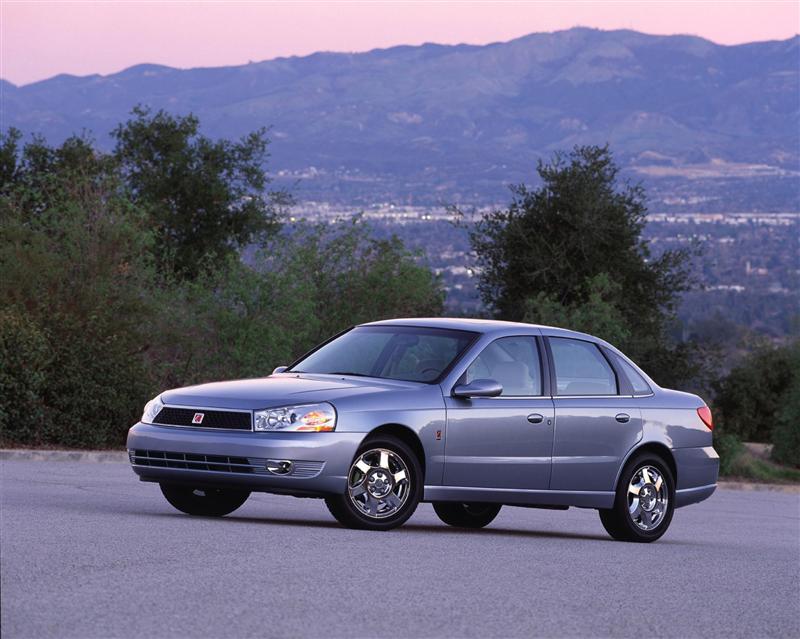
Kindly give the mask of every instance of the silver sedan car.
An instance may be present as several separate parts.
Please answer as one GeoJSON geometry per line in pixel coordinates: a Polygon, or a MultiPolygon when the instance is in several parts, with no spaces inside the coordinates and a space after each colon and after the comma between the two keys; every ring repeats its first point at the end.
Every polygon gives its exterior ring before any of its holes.
{"type": "Polygon", "coordinates": [[[712,445],[712,419],[707,405],[696,395],[661,388],[619,350],[596,337],[563,329],[507,322],[463,319],[405,319],[358,325],[332,338],[287,367],[281,366],[266,378],[212,383],[166,391],[146,405],[141,421],[130,429],[126,446],[133,469],[142,481],[158,482],[165,497],[176,509],[192,515],[221,516],[234,512],[253,491],[322,498],[333,516],[347,527],[388,530],[406,522],[421,501],[431,502],[440,519],[451,526],[479,528],[491,523],[503,505],[554,509],[597,508],[603,526],[614,539],[645,542],[656,540],[667,530],[675,509],[707,499],[716,489],[719,462],[712,445]]]}

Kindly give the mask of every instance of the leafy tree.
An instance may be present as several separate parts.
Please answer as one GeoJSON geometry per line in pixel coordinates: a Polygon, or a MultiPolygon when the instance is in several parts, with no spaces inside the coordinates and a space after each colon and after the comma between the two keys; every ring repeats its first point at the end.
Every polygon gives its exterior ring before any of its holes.
{"type": "Polygon", "coordinates": [[[690,286],[687,264],[687,252],[667,251],[655,257],[641,236],[647,212],[643,188],[619,181],[619,171],[607,147],[577,147],[568,155],[557,153],[550,163],[539,162],[538,171],[543,186],[533,189],[521,184],[513,187],[510,207],[484,215],[469,235],[479,266],[479,290],[486,305],[501,319],[517,320],[549,317],[584,328],[598,326],[649,370],[656,371],[661,382],[673,384],[696,374],[686,347],[676,348],[669,342],[667,331],[681,293],[690,286]]]}
{"type": "Polygon", "coordinates": [[[268,140],[264,129],[253,132],[236,142],[210,139],[199,133],[199,120],[194,116],[174,116],[160,110],[154,114],[148,108],[139,106],[133,110],[133,119],[117,127],[113,133],[116,140],[114,155],[120,165],[133,202],[147,211],[156,233],[158,245],[157,255],[162,266],[188,277],[198,276],[200,264],[221,261],[249,243],[262,240],[277,229],[280,207],[289,202],[286,193],[267,190],[269,182],[263,168],[267,155],[268,140]]]}
{"type": "Polygon", "coordinates": [[[598,336],[612,343],[621,344],[627,342],[630,337],[630,332],[619,309],[614,305],[613,301],[620,291],[619,285],[614,283],[605,272],[586,280],[583,286],[584,303],[576,302],[566,305],[554,296],[543,292],[525,300],[525,314],[522,321],[533,323],[557,326],[567,326],[572,329],[598,336]]]}
{"type": "Polygon", "coordinates": [[[5,190],[15,183],[17,179],[19,148],[19,141],[22,136],[20,131],[12,127],[6,133],[0,132],[0,189],[0,193],[5,193],[5,190]]]}
{"type": "MultiPolygon", "coordinates": [[[[122,186],[116,178],[113,159],[96,151],[90,138],[83,136],[73,136],[64,141],[61,146],[51,147],[40,137],[36,137],[19,149],[20,133],[12,128],[6,134],[0,134],[0,197],[0,204],[6,207],[12,204],[17,208],[16,213],[26,220],[43,222],[42,217],[60,211],[63,205],[68,205],[84,197],[89,197],[88,190],[103,190],[109,192],[122,186]]],[[[117,203],[121,202],[117,193],[113,193],[117,203]]]]}

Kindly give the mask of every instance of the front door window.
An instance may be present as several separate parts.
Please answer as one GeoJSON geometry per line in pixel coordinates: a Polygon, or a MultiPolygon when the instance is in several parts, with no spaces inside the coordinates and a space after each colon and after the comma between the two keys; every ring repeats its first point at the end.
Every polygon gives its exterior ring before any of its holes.
{"type": "Polygon", "coordinates": [[[511,397],[527,397],[540,396],[542,392],[542,383],[538,347],[534,337],[526,336],[515,336],[497,339],[485,348],[469,367],[465,374],[465,382],[469,383],[477,379],[491,379],[499,382],[503,389],[502,396],[511,397]]]}

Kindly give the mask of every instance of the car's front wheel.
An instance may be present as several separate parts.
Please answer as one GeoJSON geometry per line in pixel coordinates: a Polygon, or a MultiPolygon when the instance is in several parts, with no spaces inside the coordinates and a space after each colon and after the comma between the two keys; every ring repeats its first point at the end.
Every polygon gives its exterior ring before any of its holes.
{"type": "Polygon", "coordinates": [[[223,516],[229,514],[242,506],[249,496],[249,491],[223,488],[204,488],[163,483],[159,486],[164,496],[173,507],[187,514],[199,516],[223,516]]]}
{"type": "Polygon", "coordinates": [[[437,515],[443,522],[451,526],[466,528],[481,528],[486,526],[494,520],[501,508],[501,504],[478,503],[434,502],[433,507],[437,515]]]}
{"type": "Polygon", "coordinates": [[[613,508],[599,510],[601,522],[608,533],[615,539],[623,541],[644,542],[653,542],[664,534],[669,526],[673,515],[675,503],[675,489],[673,476],[668,467],[659,456],[644,454],[636,457],[627,464],[620,478],[613,508]]]}
{"type": "Polygon", "coordinates": [[[326,505],[334,517],[342,524],[351,528],[378,530],[388,530],[402,525],[414,512],[422,496],[423,484],[423,474],[419,460],[412,450],[402,441],[393,437],[383,436],[366,441],[358,451],[349,471],[347,486],[344,494],[326,498],[326,505]]]}

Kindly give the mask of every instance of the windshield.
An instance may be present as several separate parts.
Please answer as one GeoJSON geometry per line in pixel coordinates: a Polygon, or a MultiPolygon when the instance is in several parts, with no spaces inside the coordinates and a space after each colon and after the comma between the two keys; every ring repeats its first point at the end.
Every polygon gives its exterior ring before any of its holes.
{"type": "Polygon", "coordinates": [[[292,366],[288,371],[299,373],[334,374],[364,376],[407,381],[434,382],[448,369],[477,335],[471,332],[433,328],[397,326],[362,326],[353,329],[327,343],[292,366]]]}

